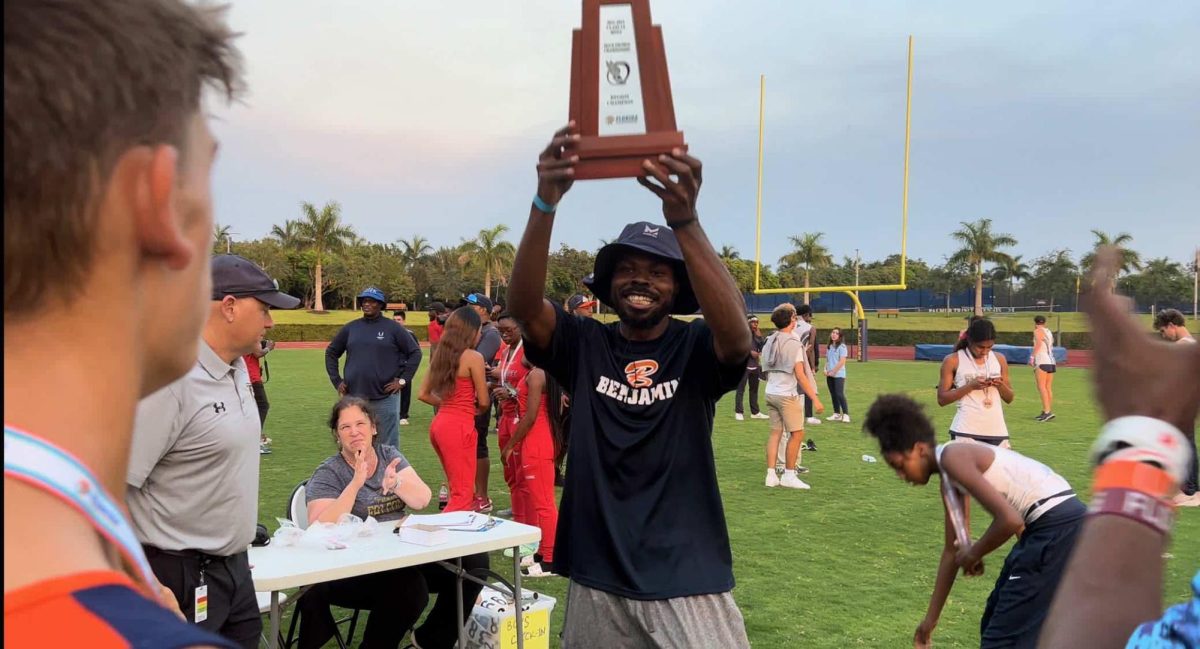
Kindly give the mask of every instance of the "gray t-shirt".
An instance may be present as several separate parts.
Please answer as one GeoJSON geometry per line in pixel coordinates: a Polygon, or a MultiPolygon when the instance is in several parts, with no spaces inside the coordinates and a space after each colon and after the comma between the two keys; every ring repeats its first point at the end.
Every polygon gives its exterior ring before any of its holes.
{"type": "Polygon", "coordinates": [[[187,375],[139,402],[130,452],[126,499],[136,535],[141,542],[169,551],[193,550],[226,557],[245,551],[256,533],[260,457],[258,448],[261,429],[258,410],[244,361],[240,356],[228,365],[204,342],[200,342],[198,362],[187,375]]]}
{"type": "MultiPolygon", "coordinates": [[[[401,459],[396,468],[397,473],[411,465],[395,447],[388,445],[375,445],[378,460],[376,469],[357,493],[351,513],[364,520],[370,515],[380,522],[393,521],[404,516],[405,502],[394,494],[380,495],[386,468],[394,458],[401,459]]],[[[323,499],[337,499],[354,478],[354,468],[340,454],[336,454],[318,466],[306,486],[306,502],[323,499]]]]}

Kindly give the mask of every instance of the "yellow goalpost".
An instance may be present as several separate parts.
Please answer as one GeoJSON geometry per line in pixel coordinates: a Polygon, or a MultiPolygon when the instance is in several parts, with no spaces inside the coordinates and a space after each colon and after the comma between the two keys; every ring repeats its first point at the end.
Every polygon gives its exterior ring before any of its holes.
{"type": "Polygon", "coordinates": [[[906,255],[908,212],[909,167],[911,134],[911,109],[913,62],[913,38],[910,34],[908,38],[905,124],[902,194],[902,213],[899,281],[895,284],[818,287],[789,287],[773,289],[761,288],[762,197],[765,85],[765,75],[760,75],[759,141],[756,210],[755,278],[754,294],[834,293],[846,293],[854,303],[859,323],[859,361],[866,361],[866,321],[865,314],[857,293],[863,291],[906,290],[906,255]]]}

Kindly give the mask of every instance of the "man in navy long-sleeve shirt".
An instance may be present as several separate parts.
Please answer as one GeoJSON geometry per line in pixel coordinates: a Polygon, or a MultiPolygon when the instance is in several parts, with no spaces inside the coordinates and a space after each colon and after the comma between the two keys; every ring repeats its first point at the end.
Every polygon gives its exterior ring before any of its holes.
{"type": "Polygon", "coordinates": [[[386,299],[381,290],[371,286],[358,295],[364,318],[349,322],[339,331],[326,349],[326,369],[332,384],[341,395],[350,394],[368,399],[376,415],[381,442],[399,448],[399,392],[412,381],[422,357],[420,347],[404,328],[392,320],[381,316],[386,299]],[[344,352],[347,356],[343,376],[339,372],[339,360],[344,352]]]}

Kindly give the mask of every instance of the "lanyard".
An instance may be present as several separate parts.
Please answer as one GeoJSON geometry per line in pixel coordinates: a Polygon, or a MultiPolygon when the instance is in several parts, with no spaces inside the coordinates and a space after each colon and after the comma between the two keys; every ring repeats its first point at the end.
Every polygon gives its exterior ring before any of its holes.
{"type": "Polygon", "coordinates": [[[518,341],[517,345],[509,349],[502,359],[500,367],[501,383],[501,387],[512,388],[516,388],[508,382],[508,371],[512,364],[522,352],[523,348],[523,339],[518,341]]]}
{"type": "Polygon", "coordinates": [[[128,566],[135,568],[152,599],[157,600],[158,595],[157,580],[133,530],[120,508],[91,472],[78,460],[63,450],[36,436],[6,425],[4,429],[4,475],[40,489],[67,503],[82,514],[104,538],[117,547],[128,566]]]}

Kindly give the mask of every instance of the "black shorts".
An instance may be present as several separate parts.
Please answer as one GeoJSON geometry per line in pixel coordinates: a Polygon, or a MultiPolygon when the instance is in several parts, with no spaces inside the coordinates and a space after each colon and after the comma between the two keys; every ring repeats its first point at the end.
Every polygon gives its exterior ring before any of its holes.
{"type": "Polygon", "coordinates": [[[1047,373],[1056,373],[1056,364],[1041,364],[1036,367],[1040,370],[1047,373]]]}
{"type": "Polygon", "coordinates": [[[1005,560],[981,619],[981,647],[1034,647],[1083,522],[1087,507],[1076,498],[1070,498],[1054,507],[1028,526],[1005,560]]]}
{"type": "Polygon", "coordinates": [[[491,409],[475,417],[475,426],[477,434],[477,459],[485,459],[489,457],[487,438],[491,416],[491,409]]]}
{"type": "MultiPolygon", "coordinates": [[[[1009,437],[999,437],[981,436],[957,432],[950,429],[949,433],[951,440],[963,439],[967,439],[995,446],[1003,446],[1009,441],[1009,437]]],[[[1005,448],[1011,448],[1010,444],[1005,448]]]]}

